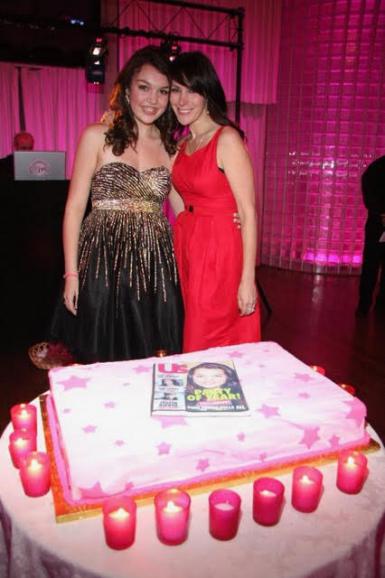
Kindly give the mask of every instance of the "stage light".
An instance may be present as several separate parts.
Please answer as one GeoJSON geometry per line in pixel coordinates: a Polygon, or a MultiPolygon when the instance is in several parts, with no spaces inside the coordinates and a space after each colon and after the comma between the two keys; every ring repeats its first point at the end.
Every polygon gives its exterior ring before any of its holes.
{"type": "Polygon", "coordinates": [[[160,46],[162,50],[166,55],[170,61],[173,61],[180,54],[181,50],[181,48],[177,41],[170,38],[163,40],[160,46]]]}
{"type": "Polygon", "coordinates": [[[97,37],[95,41],[91,45],[89,49],[87,58],[86,67],[86,78],[88,82],[95,84],[103,84],[105,80],[105,67],[104,58],[107,51],[105,40],[101,37],[97,37]]]}

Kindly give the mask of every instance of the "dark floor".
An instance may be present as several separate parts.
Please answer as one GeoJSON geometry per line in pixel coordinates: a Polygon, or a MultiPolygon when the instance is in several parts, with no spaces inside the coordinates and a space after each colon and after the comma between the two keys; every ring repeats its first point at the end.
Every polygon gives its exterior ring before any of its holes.
{"type": "MultiPolygon", "coordinates": [[[[375,310],[365,318],[357,319],[354,314],[356,304],[358,277],[325,276],[285,271],[261,266],[259,273],[260,283],[273,310],[270,317],[263,307],[263,339],[277,342],[301,360],[312,365],[322,365],[326,370],[327,376],[337,383],[350,383],[356,388],[358,397],[368,406],[368,420],[381,437],[385,441],[385,414],[383,401],[385,394],[385,311],[375,310]]],[[[0,354],[1,369],[0,376],[1,398],[0,417],[1,432],[9,420],[9,409],[13,404],[32,399],[48,388],[47,372],[34,368],[27,355],[27,342],[25,336],[18,342],[14,342],[7,347],[6,341],[0,354]]]]}

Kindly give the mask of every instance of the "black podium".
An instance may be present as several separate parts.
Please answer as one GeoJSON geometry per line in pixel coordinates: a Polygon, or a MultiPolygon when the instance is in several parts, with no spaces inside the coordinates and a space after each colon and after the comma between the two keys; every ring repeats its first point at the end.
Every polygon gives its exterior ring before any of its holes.
{"type": "Polygon", "coordinates": [[[1,209],[0,214],[0,260],[2,272],[0,290],[0,331],[1,347],[18,348],[44,339],[55,302],[59,297],[62,282],[63,262],[61,228],[69,181],[19,181],[0,184],[1,209]]]}

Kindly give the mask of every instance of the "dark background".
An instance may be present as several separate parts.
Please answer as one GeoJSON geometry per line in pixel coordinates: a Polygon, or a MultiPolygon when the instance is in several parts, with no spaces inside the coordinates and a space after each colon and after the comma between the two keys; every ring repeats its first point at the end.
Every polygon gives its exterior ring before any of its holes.
{"type": "Polygon", "coordinates": [[[48,64],[60,66],[84,66],[88,50],[97,33],[97,29],[100,25],[100,0],[0,0],[0,60],[38,64],[48,64]],[[79,20],[84,22],[84,26],[77,24],[71,24],[71,20],[79,20]]]}

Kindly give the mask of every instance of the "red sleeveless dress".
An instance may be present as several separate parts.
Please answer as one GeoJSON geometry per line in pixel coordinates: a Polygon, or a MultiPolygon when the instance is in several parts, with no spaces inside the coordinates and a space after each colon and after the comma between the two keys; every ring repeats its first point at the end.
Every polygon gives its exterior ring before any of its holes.
{"type": "Polygon", "coordinates": [[[226,176],[217,165],[216,155],[218,138],[222,129],[218,129],[208,144],[189,155],[185,152],[185,142],[175,159],[172,175],[173,185],[184,200],[185,210],[178,215],[174,227],[174,244],[185,309],[185,317],[183,351],[187,352],[206,349],[213,347],[260,341],[260,316],[258,306],[253,314],[246,316],[240,316],[237,301],[237,295],[242,269],[242,242],[240,230],[233,221],[233,215],[237,210],[236,202],[226,176]]]}

